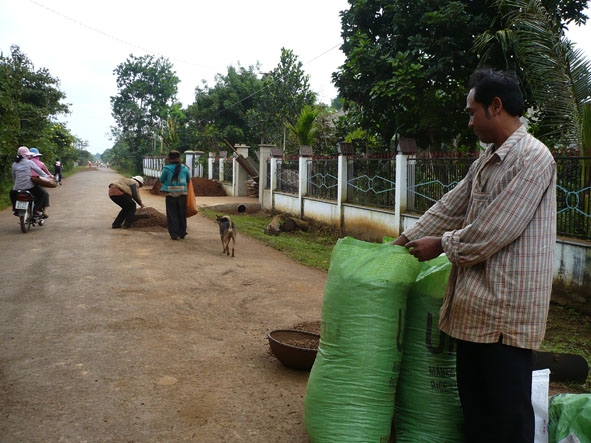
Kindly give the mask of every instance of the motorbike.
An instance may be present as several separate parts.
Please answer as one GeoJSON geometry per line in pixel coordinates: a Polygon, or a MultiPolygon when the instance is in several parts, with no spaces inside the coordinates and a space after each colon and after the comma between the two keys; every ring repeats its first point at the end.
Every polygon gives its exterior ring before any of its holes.
{"type": "Polygon", "coordinates": [[[31,227],[36,225],[43,226],[46,220],[41,213],[35,213],[35,203],[34,196],[27,190],[16,190],[16,197],[14,215],[19,217],[20,226],[23,233],[27,233],[31,227]]]}

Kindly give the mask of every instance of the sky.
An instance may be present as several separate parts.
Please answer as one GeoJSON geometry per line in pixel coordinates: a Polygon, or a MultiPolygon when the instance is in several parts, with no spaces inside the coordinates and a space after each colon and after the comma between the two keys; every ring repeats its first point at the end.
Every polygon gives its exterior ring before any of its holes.
{"type": "Polygon", "coordinates": [[[310,76],[311,89],[319,95],[320,101],[328,104],[337,94],[330,76],[345,59],[339,48],[341,43],[339,11],[348,8],[347,0],[192,0],[170,0],[158,2],[147,0],[103,0],[99,1],[69,0],[0,0],[0,51],[9,56],[11,46],[16,44],[37,68],[47,68],[52,76],[60,80],[60,88],[67,96],[65,102],[71,104],[71,115],[61,118],[73,134],[89,143],[88,150],[92,153],[101,153],[113,146],[109,130],[115,123],[111,115],[110,97],[117,95],[116,78],[113,71],[132,54],[137,57],[149,54],[168,58],[180,80],[177,98],[185,107],[194,102],[194,90],[205,80],[214,87],[216,74],[226,74],[228,66],[250,67],[260,63],[260,73],[269,72],[279,64],[282,47],[292,50],[302,64],[304,72],[310,76]]]}
{"type": "MultiPolygon", "coordinates": [[[[116,77],[113,71],[132,54],[137,57],[148,55],[167,57],[180,80],[177,98],[185,108],[194,101],[194,90],[206,81],[212,87],[215,83],[215,74],[227,74],[228,66],[250,67],[260,63],[260,73],[271,71],[279,62],[282,47],[292,50],[309,76],[311,89],[317,93],[320,101],[328,104],[337,94],[330,77],[346,59],[339,48],[342,42],[339,12],[348,8],[348,0],[192,0],[169,0],[162,2],[146,0],[17,0],[0,0],[0,51],[9,56],[11,45],[17,45],[37,69],[47,68],[52,76],[60,81],[59,87],[65,94],[72,113],[59,118],[75,136],[88,142],[88,150],[95,155],[113,147],[110,128],[116,124],[111,115],[110,97],[117,95],[116,77]]],[[[567,36],[591,58],[591,19],[585,29],[571,29],[567,36]]]]}

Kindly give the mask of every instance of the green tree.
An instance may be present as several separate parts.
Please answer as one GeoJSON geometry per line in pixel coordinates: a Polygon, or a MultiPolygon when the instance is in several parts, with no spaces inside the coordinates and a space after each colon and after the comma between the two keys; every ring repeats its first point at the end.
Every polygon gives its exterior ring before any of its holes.
{"type": "Polygon", "coordinates": [[[50,165],[54,164],[55,160],[59,158],[65,170],[72,168],[75,162],[79,161],[77,146],[81,143],[86,143],[71,134],[67,127],[60,123],[53,123],[47,130],[45,138],[50,142],[48,147],[39,144],[45,162],[51,171],[50,165]]]}
{"type": "Polygon", "coordinates": [[[20,51],[19,46],[12,46],[10,56],[0,55],[0,182],[6,184],[11,178],[11,166],[18,147],[22,145],[40,147],[48,154],[59,152],[59,146],[52,145],[51,128],[55,125],[54,120],[61,114],[69,113],[68,105],[62,103],[66,96],[59,88],[59,81],[50,74],[48,70],[44,68],[36,69],[30,59],[20,51]]]}
{"type": "Polygon", "coordinates": [[[309,76],[302,70],[302,64],[292,50],[282,48],[280,62],[271,73],[265,75],[263,79],[263,88],[256,103],[256,107],[250,112],[250,120],[251,124],[261,136],[262,142],[285,146],[287,125],[295,123],[305,105],[313,106],[316,101],[316,94],[310,89],[309,76]]]}
{"type": "Polygon", "coordinates": [[[312,146],[315,138],[318,131],[318,127],[316,123],[316,120],[319,114],[319,110],[313,108],[306,104],[301,111],[298,119],[294,125],[287,123],[288,128],[296,138],[299,145],[302,146],[312,146]]]}
{"type": "MultiPolygon", "coordinates": [[[[474,51],[474,37],[488,30],[505,29],[504,14],[508,11],[499,9],[487,0],[460,0],[450,1],[414,0],[350,0],[351,7],[342,13],[342,35],[344,43],[341,47],[346,56],[345,62],[333,76],[340,94],[345,101],[345,110],[359,114],[356,118],[365,130],[379,135],[383,149],[387,149],[393,137],[415,137],[422,148],[440,149],[443,144],[473,144],[474,138],[467,127],[465,113],[465,85],[470,75],[481,63],[483,48],[474,51]]],[[[580,0],[543,0],[543,4],[555,19],[555,32],[559,32],[565,22],[584,22],[586,17],[581,13],[587,2],[580,0]]],[[[489,61],[496,61],[495,65],[520,70],[526,66],[517,65],[514,54],[497,45],[490,52],[489,61]]]]}
{"type": "Polygon", "coordinates": [[[328,106],[324,104],[319,104],[315,106],[318,111],[318,115],[315,121],[316,131],[316,136],[312,144],[315,153],[322,155],[331,155],[335,154],[338,142],[342,141],[344,138],[339,135],[337,131],[336,123],[342,114],[342,111],[328,106]]]}
{"type": "Polygon", "coordinates": [[[331,102],[331,107],[336,110],[339,111],[343,109],[344,100],[343,99],[339,94],[338,96],[332,99],[331,102]]]}
{"type": "Polygon", "coordinates": [[[325,104],[321,103],[314,106],[305,105],[295,125],[287,123],[288,132],[285,151],[295,153],[300,146],[312,146],[314,155],[335,155],[337,144],[345,138],[339,137],[336,128],[335,124],[341,114],[325,104]]]}
{"type": "Polygon", "coordinates": [[[340,95],[344,98],[347,110],[357,112],[363,128],[379,135],[384,149],[388,149],[394,136],[415,137],[421,146],[437,149],[453,135],[464,141],[470,134],[466,127],[464,82],[477,64],[477,55],[470,51],[473,37],[490,23],[486,10],[486,0],[433,2],[429,0],[360,0],[351,2],[350,9],[342,13],[342,35],[344,43],[341,47],[346,56],[345,62],[333,76],[340,95]]]}
{"type": "Polygon", "coordinates": [[[247,120],[247,112],[252,109],[262,86],[261,80],[257,77],[258,65],[246,68],[239,66],[229,66],[226,75],[217,74],[215,85],[211,87],[206,83],[200,88],[196,88],[195,101],[186,110],[189,131],[181,144],[198,146],[202,151],[211,151],[215,149],[226,139],[233,145],[239,143],[245,143],[251,145],[257,141],[254,133],[247,120]]]}
{"type": "Polygon", "coordinates": [[[171,63],[163,57],[155,58],[150,55],[136,57],[132,55],[114,70],[117,80],[118,95],[111,97],[112,114],[117,124],[117,130],[114,135],[122,138],[123,144],[129,151],[126,157],[132,157],[135,170],[141,170],[143,155],[153,149],[154,135],[160,134],[172,107],[176,101],[179,79],[174,71],[171,63]]]}

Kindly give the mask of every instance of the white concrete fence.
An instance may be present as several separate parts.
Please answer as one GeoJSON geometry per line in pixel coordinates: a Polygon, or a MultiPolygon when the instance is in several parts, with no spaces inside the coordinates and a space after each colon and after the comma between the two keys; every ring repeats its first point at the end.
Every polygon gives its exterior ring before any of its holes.
{"type": "MultiPolygon", "coordinates": [[[[308,196],[308,169],[310,164],[311,150],[302,148],[298,160],[298,190],[297,194],[278,190],[277,174],[278,166],[284,159],[280,150],[270,145],[260,145],[259,150],[258,198],[262,209],[285,213],[301,218],[308,218],[335,226],[344,234],[371,241],[382,241],[384,237],[396,237],[403,231],[414,224],[420,216],[406,212],[408,189],[407,171],[408,157],[407,153],[396,154],[395,193],[394,207],[383,209],[347,203],[347,164],[348,156],[345,148],[338,155],[337,199],[333,201],[308,196]]],[[[591,313],[591,243],[587,241],[558,238],[556,245],[556,257],[554,271],[555,298],[559,298],[569,304],[591,313]]],[[[247,182],[249,175],[237,160],[237,156],[249,157],[248,146],[239,146],[231,160],[224,155],[217,158],[211,153],[207,160],[208,178],[220,181],[229,196],[247,196],[247,182]],[[224,177],[224,164],[231,161],[232,177],[224,177]],[[218,173],[214,178],[214,170],[218,173]]],[[[164,158],[144,158],[144,175],[157,178],[164,163],[164,158]]],[[[192,176],[203,176],[202,164],[198,161],[203,152],[187,151],[186,164],[192,166],[192,176]]]]}

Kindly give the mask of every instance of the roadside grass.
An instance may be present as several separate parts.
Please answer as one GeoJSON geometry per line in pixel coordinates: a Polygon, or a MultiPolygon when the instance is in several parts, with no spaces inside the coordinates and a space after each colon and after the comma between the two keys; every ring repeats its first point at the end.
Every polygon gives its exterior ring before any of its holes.
{"type": "MultiPolygon", "coordinates": [[[[277,236],[268,235],[264,233],[265,227],[271,222],[272,214],[261,212],[254,214],[241,214],[232,216],[237,226],[239,235],[246,235],[256,239],[280,251],[295,261],[304,265],[327,271],[330,263],[331,252],[339,237],[338,233],[327,229],[315,229],[310,232],[295,231],[282,233],[277,236]]],[[[576,354],[583,356],[587,362],[591,362],[591,316],[578,312],[570,307],[551,303],[549,313],[545,338],[540,349],[547,352],[576,354]]],[[[591,373],[584,385],[567,382],[566,387],[570,392],[581,393],[591,393],[591,373]]],[[[200,213],[215,221],[216,212],[200,208],[200,213]]]]}
{"type": "MultiPolygon", "coordinates": [[[[246,214],[232,215],[232,219],[237,224],[238,235],[246,235],[256,239],[280,251],[293,260],[307,266],[327,271],[330,263],[330,254],[338,238],[335,233],[327,229],[315,229],[310,232],[296,231],[276,236],[264,234],[265,227],[271,222],[272,216],[266,213],[261,212],[253,214],[246,214]]],[[[200,209],[200,213],[214,221],[217,212],[205,209],[200,209]]]]}
{"type": "MultiPolygon", "coordinates": [[[[584,357],[588,364],[591,362],[591,316],[577,311],[571,307],[559,305],[551,302],[548,318],[545,337],[540,350],[549,352],[575,354],[584,357]]],[[[571,392],[580,393],[591,393],[591,372],[587,377],[586,383],[582,385],[574,383],[567,383],[566,385],[571,392]]]]}

